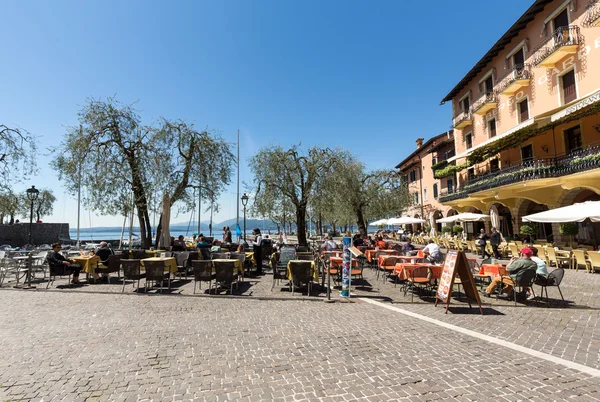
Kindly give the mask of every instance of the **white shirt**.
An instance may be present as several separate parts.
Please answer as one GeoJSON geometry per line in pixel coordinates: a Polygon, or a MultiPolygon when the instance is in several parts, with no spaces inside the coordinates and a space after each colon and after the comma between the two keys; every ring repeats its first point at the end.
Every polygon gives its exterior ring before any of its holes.
{"type": "Polygon", "coordinates": [[[426,251],[431,255],[433,256],[438,255],[442,252],[441,251],[438,245],[434,243],[429,243],[423,250],[423,252],[427,252],[426,251]]]}

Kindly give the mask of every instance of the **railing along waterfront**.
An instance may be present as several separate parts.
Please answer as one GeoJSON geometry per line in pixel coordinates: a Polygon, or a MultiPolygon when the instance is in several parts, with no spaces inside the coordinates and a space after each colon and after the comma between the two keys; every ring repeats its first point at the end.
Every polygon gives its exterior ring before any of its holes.
{"type": "Polygon", "coordinates": [[[475,113],[479,110],[485,105],[489,103],[496,103],[497,101],[497,94],[493,91],[489,91],[491,92],[485,92],[481,94],[482,95],[478,97],[473,104],[472,108],[472,112],[475,113]]]}
{"type": "Polygon", "coordinates": [[[502,186],[521,182],[546,178],[558,177],[600,168],[600,143],[568,153],[570,154],[549,158],[543,158],[526,161],[522,163],[486,173],[475,177],[466,181],[456,193],[440,196],[440,201],[445,202],[463,198],[466,198],[469,194],[491,189],[502,186]]]}
{"type": "Polygon", "coordinates": [[[579,45],[583,43],[583,38],[580,32],[580,28],[577,26],[558,27],[554,32],[546,37],[533,51],[533,65],[537,66],[558,50],[564,46],[579,45]]]}
{"type": "Polygon", "coordinates": [[[498,81],[496,85],[495,89],[497,93],[501,93],[509,87],[515,82],[519,80],[530,80],[532,76],[531,73],[531,69],[529,64],[517,64],[512,68],[502,77],[498,81]]]}
{"type": "Polygon", "coordinates": [[[582,24],[582,26],[587,28],[600,26],[600,0],[590,0],[586,6],[586,10],[584,18],[582,24]]]}

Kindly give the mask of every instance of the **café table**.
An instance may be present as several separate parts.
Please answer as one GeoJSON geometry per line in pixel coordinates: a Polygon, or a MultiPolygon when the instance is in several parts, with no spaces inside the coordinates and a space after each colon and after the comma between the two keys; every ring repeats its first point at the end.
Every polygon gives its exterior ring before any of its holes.
{"type": "Polygon", "coordinates": [[[150,257],[155,257],[160,253],[166,252],[166,250],[146,250],[146,255],[150,257]]]}
{"type": "Polygon", "coordinates": [[[396,250],[389,250],[383,249],[381,250],[367,250],[365,251],[365,255],[369,263],[372,263],[378,252],[381,253],[389,255],[399,255],[399,252],[396,250]]]}
{"type": "Polygon", "coordinates": [[[176,274],[177,272],[177,262],[175,257],[149,257],[151,258],[147,258],[140,260],[141,270],[145,272],[144,262],[147,261],[163,261],[164,263],[164,268],[165,272],[170,272],[176,274]]]}
{"type": "Polygon", "coordinates": [[[419,260],[424,260],[424,257],[414,256],[395,256],[396,259],[406,263],[416,264],[418,261],[419,260]]]}
{"type": "Polygon", "coordinates": [[[473,274],[474,279],[481,279],[481,289],[483,289],[483,285],[490,283],[493,278],[497,276],[502,276],[508,274],[506,266],[493,264],[481,264],[480,270],[478,274],[473,274]]]}
{"type": "Polygon", "coordinates": [[[430,268],[431,272],[431,280],[438,280],[441,276],[443,269],[443,265],[435,265],[423,263],[421,264],[397,263],[393,272],[396,276],[397,274],[398,280],[406,280],[411,277],[412,273],[415,268],[424,266],[430,268]]]}
{"type": "MultiPolygon", "coordinates": [[[[311,275],[316,282],[320,281],[319,280],[319,274],[314,261],[310,261],[311,265],[311,275]]],[[[288,262],[286,274],[288,280],[292,281],[291,263],[294,262],[307,262],[307,260],[291,260],[288,262]]]]}
{"type": "Polygon", "coordinates": [[[91,255],[83,256],[85,255],[80,255],[71,258],[75,263],[81,265],[81,271],[87,274],[93,275],[93,277],[98,277],[94,270],[98,267],[98,263],[101,261],[99,257],[95,255],[91,255]]]}
{"type": "MultiPolygon", "coordinates": [[[[333,269],[341,268],[342,267],[343,259],[342,257],[333,256],[329,258],[330,263],[330,267],[333,269]]],[[[352,261],[352,266],[354,267],[358,267],[358,260],[353,258],[352,261]]]]}
{"type": "Polygon", "coordinates": [[[256,265],[256,261],[254,256],[254,252],[245,252],[245,259],[252,262],[251,263],[252,265],[256,265]]]}

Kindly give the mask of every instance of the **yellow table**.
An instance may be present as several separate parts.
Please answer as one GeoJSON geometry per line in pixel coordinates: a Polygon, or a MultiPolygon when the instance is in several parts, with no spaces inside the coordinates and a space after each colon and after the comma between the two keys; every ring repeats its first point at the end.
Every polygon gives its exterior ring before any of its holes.
{"type": "MultiPolygon", "coordinates": [[[[227,262],[234,261],[234,265],[237,270],[238,275],[239,274],[243,274],[243,268],[242,263],[240,260],[236,259],[214,259],[210,261],[216,262],[227,262]]],[[[216,273],[216,269],[213,263],[212,274],[216,273]]]]}
{"type": "Polygon", "coordinates": [[[98,263],[101,261],[99,256],[93,255],[91,256],[78,256],[71,258],[75,263],[81,265],[81,271],[96,276],[95,270],[98,266],[98,263]]]}
{"type": "MultiPolygon", "coordinates": [[[[310,261],[311,263],[312,276],[316,282],[319,282],[319,274],[314,261],[310,261]]],[[[287,276],[288,280],[292,281],[292,275],[291,270],[290,263],[295,262],[308,262],[305,260],[291,260],[288,262],[287,269],[287,276]]]]}
{"type": "Polygon", "coordinates": [[[159,253],[166,252],[166,250],[146,250],[146,255],[150,256],[151,257],[157,257],[155,256],[159,253]]]}
{"type": "Polygon", "coordinates": [[[144,265],[144,261],[163,261],[165,266],[165,272],[177,273],[177,265],[176,258],[174,257],[168,257],[164,258],[158,257],[152,257],[150,258],[143,259],[139,262],[141,263],[141,268],[144,272],[145,270],[144,265]]]}

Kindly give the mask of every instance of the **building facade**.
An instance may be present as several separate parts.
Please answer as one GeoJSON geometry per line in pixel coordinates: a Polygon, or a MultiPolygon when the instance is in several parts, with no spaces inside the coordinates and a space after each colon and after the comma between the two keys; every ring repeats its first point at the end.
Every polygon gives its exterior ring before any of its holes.
{"type": "MultiPolygon", "coordinates": [[[[450,166],[444,170],[442,176],[453,178],[457,184],[451,193],[443,194],[440,200],[444,205],[460,212],[477,212],[490,214],[493,220],[485,226],[496,225],[506,237],[518,233],[525,215],[588,200],[600,200],[600,0],[536,0],[533,4],[451,91],[442,101],[452,103],[456,155],[448,160],[450,166]]],[[[600,244],[600,227],[596,224],[585,224],[580,227],[580,239],[593,244],[600,244]]],[[[538,238],[560,241],[558,224],[545,224],[538,227],[538,238]]]]}
{"type": "Polygon", "coordinates": [[[452,130],[433,137],[424,143],[424,138],[420,138],[416,141],[417,149],[395,167],[403,176],[403,181],[407,183],[414,204],[407,212],[408,216],[424,219],[428,222],[423,225],[414,225],[413,230],[423,230],[426,226],[437,232],[441,231],[441,224],[436,223],[438,218],[446,217],[451,208],[441,204],[439,200],[442,195],[454,192],[455,185],[454,178],[450,177],[439,179],[435,177],[435,171],[448,163],[447,161],[455,155],[454,146],[455,142],[452,130]]]}

